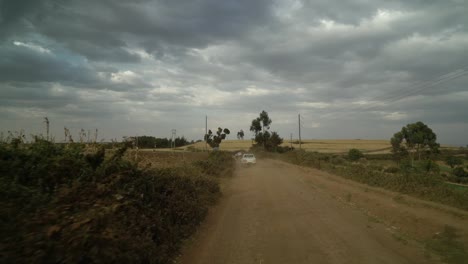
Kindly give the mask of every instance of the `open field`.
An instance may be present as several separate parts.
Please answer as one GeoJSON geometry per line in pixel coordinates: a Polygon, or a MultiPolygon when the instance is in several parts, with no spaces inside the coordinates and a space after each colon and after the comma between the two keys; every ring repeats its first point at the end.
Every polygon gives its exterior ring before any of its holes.
{"type": "MultiPolygon", "coordinates": [[[[307,151],[316,151],[326,153],[340,153],[347,152],[349,149],[354,148],[367,152],[385,153],[390,151],[391,146],[388,140],[354,140],[346,139],[338,140],[332,139],[334,140],[302,140],[302,145],[301,147],[307,151]]],[[[252,140],[226,140],[221,143],[220,148],[222,150],[232,151],[237,150],[248,150],[252,145],[252,140]]],[[[282,146],[291,146],[299,150],[299,145],[297,140],[293,140],[291,145],[290,140],[285,140],[282,146]]],[[[196,149],[204,149],[206,144],[202,141],[186,147],[192,146],[196,149]]]]}
{"type": "MultiPolygon", "coordinates": [[[[163,168],[183,165],[185,164],[189,164],[196,161],[202,160],[206,160],[208,157],[208,152],[196,152],[174,151],[144,150],[138,152],[139,167],[140,166],[144,167],[163,168]]],[[[133,158],[135,154],[135,151],[128,151],[128,158],[133,158]]]]}
{"type": "MultiPolygon", "coordinates": [[[[391,145],[389,140],[377,140],[355,139],[315,139],[311,140],[302,140],[302,144],[301,148],[307,151],[315,151],[323,153],[345,153],[353,148],[358,149],[365,153],[380,154],[390,153],[391,145]]],[[[252,140],[223,140],[219,149],[228,151],[247,150],[252,146],[252,140]]],[[[192,149],[205,150],[205,142],[199,142],[184,147],[178,148],[180,150],[194,148],[192,149]]],[[[299,145],[297,140],[290,141],[285,139],[284,142],[281,146],[291,146],[299,150],[299,145]]],[[[454,148],[451,146],[442,145],[442,148],[454,148]]],[[[209,145],[207,149],[211,149],[209,145]]]]}

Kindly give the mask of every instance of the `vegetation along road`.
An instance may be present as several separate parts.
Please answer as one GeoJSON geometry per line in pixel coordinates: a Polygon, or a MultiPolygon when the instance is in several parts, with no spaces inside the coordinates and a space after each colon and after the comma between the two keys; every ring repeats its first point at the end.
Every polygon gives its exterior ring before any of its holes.
{"type": "Polygon", "coordinates": [[[301,167],[275,160],[266,159],[261,161],[255,166],[244,168],[239,166],[233,179],[228,182],[224,188],[224,196],[218,205],[212,209],[206,220],[194,238],[187,242],[177,262],[181,263],[438,263],[443,262],[458,263],[465,254],[455,238],[466,241],[468,225],[466,225],[468,216],[466,212],[360,184],[318,170],[301,167]]]}

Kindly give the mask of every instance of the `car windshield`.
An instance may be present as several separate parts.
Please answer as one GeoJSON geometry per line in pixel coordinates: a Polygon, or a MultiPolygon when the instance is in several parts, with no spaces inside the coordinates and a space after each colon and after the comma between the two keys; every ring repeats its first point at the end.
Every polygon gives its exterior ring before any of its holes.
{"type": "Polygon", "coordinates": [[[246,154],[245,153],[244,158],[254,158],[254,155],[252,154],[246,154]]]}

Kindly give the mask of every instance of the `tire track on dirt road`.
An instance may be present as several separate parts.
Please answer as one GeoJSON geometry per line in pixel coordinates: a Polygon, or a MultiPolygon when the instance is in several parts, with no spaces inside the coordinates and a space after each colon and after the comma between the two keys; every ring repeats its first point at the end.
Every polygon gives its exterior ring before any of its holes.
{"type": "Polygon", "coordinates": [[[310,173],[274,160],[260,160],[256,166],[245,168],[239,167],[233,179],[229,180],[222,199],[210,213],[200,230],[191,242],[182,252],[178,263],[335,263],[437,263],[437,260],[425,257],[422,246],[398,242],[382,223],[369,226],[369,217],[361,212],[332,197],[329,193],[304,181],[310,173]]]}

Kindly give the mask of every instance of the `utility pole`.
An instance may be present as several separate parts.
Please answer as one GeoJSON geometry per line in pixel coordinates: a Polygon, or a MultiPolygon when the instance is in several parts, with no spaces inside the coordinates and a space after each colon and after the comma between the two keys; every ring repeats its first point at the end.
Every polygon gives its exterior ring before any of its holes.
{"type": "Polygon", "coordinates": [[[138,160],[138,150],[139,152],[138,147],[138,134],[137,134],[134,141],[135,147],[135,162],[139,161],[138,160]]]}
{"type": "Polygon", "coordinates": [[[299,130],[299,149],[301,149],[301,142],[302,144],[301,139],[301,119],[300,114],[298,114],[299,130]]]}
{"type": "Polygon", "coordinates": [[[45,124],[46,122],[46,133],[47,137],[46,138],[48,142],[49,140],[49,127],[50,123],[48,117],[44,117],[45,122],[44,120],[45,124]]]}
{"type": "Polygon", "coordinates": [[[290,146],[292,150],[292,133],[290,133],[290,146]]]}
{"type": "Polygon", "coordinates": [[[207,135],[208,131],[207,126],[207,114],[205,117],[205,151],[208,151],[207,144],[207,138],[208,140],[207,135]]]}
{"type": "Polygon", "coordinates": [[[174,150],[176,146],[175,142],[176,136],[176,129],[173,129],[171,130],[172,134],[172,146],[171,146],[173,150],[174,150]]]}

